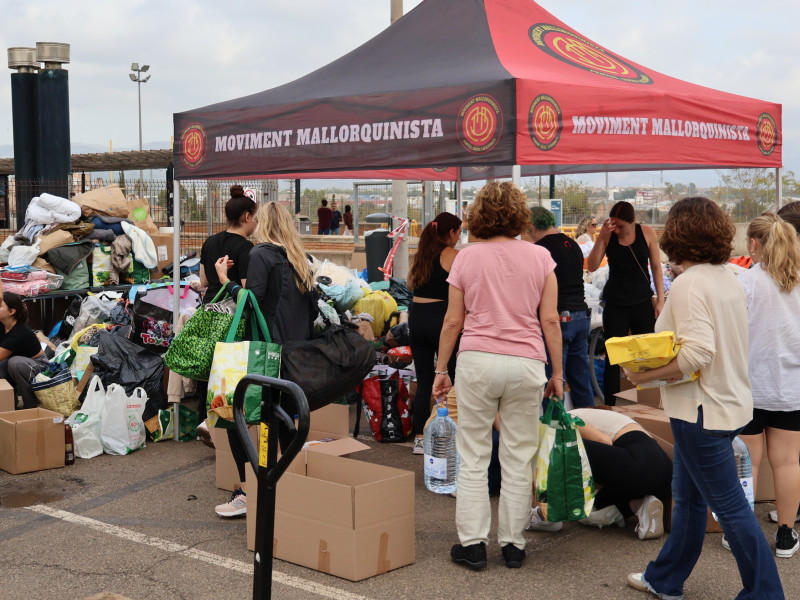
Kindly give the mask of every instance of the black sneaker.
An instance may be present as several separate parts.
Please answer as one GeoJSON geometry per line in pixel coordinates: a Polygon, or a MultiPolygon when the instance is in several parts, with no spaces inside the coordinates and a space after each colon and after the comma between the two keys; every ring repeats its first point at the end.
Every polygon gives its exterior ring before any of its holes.
{"type": "Polygon", "coordinates": [[[776,556],[782,558],[791,558],[796,551],[800,548],[800,541],[798,541],[798,533],[786,525],[781,525],[776,534],[776,556]]]}
{"type": "Polygon", "coordinates": [[[506,566],[509,568],[520,568],[524,559],[526,554],[524,549],[520,549],[512,544],[508,544],[502,547],[502,554],[505,560],[506,566]]]}
{"type": "Polygon", "coordinates": [[[486,548],[485,543],[481,543],[464,546],[457,544],[451,547],[451,557],[454,562],[462,564],[474,570],[485,568],[487,563],[486,556],[486,548]]]}

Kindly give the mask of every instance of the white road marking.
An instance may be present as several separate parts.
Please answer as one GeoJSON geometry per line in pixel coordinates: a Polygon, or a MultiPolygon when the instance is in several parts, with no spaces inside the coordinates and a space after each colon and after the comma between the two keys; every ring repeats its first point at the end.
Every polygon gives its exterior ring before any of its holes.
{"type": "MultiPolygon", "coordinates": [[[[84,526],[112,536],[153,547],[166,552],[182,555],[217,566],[252,576],[254,568],[252,564],[203,551],[155,537],[147,535],[125,528],[43,505],[34,505],[26,508],[34,512],[75,524],[84,526]]],[[[274,571],[272,575],[273,583],[277,583],[336,600],[369,600],[367,597],[320,584],[297,577],[274,571]]]]}

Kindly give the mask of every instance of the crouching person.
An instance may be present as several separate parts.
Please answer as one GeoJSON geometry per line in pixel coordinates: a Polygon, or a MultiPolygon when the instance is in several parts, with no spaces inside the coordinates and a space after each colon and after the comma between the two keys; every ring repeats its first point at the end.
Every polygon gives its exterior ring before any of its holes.
{"type": "Polygon", "coordinates": [[[37,408],[38,401],[31,386],[32,379],[47,367],[49,362],[35,333],[27,324],[28,311],[20,297],[12,293],[3,293],[0,305],[0,377],[6,379],[14,387],[16,394],[21,395],[24,408],[37,408]]]}

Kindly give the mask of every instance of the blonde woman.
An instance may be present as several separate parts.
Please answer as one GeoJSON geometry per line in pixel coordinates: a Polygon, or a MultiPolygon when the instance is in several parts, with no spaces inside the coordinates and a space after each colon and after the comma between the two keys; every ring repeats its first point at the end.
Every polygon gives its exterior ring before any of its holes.
{"type": "Polygon", "coordinates": [[[595,217],[591,216],[586,216],[581,219],[576,229],[575,240],[578,244],[590,243],[593,244],[598,225],[595,217]]]}
{"type": "Polygon", "coordinates": [[[758,469],[763,456],[765,435],[768,459],[773,471],[777,511],[776,556],[789,559],[800,547],[797,533],[793,529],[800,500],[800,388],[800,328],[785,325],[795,322],[800,311],[800,245],[793,227],[774,214],[766,213],[751,221],[746,232],[749,253],[755,264],[739,276],[747,300],[749,331],[749,353],[748,370],[753,396],[753,419],[740,434],[750,450],[752,458],[754,485],[758,486],[758,469]]]}
{"type": "MultiPolygon", "coordinates": [[[[280,344],[292,341],[311,339],[313,321],[307,296],[312,286],[312,273],[292,215],[283,207],[273,201],[260,206],[255,216],[256,224],[254,235],[259,243],[250,252],[246,281],[247,288],[252,291],[265,318],[272,341],[280,344]]],[[[240,516],[246,514],[246,494],[240,489],[235,489],[229,502],[215,507],[218,515],[224,517],[240,516]]],[[[229,428],[228,437],[241,482],[245,479],[244,467],[247,457],[235,430],[229,428]]],[[[229,281],[227,274],[228,257],[224,256],[214,264],[221,283],[232,293],[236,292],[236,285],[229,281]]],[[[287,441],[281,434],[281,447],[285,447],[287,441]]]]}

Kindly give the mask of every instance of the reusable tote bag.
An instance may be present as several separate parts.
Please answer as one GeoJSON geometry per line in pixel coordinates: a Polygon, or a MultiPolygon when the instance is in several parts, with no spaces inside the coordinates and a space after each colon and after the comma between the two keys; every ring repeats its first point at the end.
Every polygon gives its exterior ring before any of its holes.
{"type": "Polygon", "coordinates": [[[34,377],[31,386],[41,406],[46,409],[61,413],[67,417],[80,406],[76,389],[70,369],[70,364],[75,355],[73,351],[69,350],[55,358],[46,369],[34,377]]]}
{"type": "MultiPolygon", "coordinates": [[[[201,306],[187,322],[173,340],[164,357],[165,362],[169,369],[185,377],[197,380],[208,380],[216,342],[224,341],[232,325],[237,306],[232,299],[221,300],[225,294],[224,290],[220,290],[211,303],[201,306]]],[[[239,341],[244,338],[246,323],[246,319],[241,319],[236,326],[233,341],[239,341]]],[[[247,300],[247,296],[242,289],[239,295],[239,302],[243,307],[247,300]]]]}
{"type": "MultiPolygon", "coordinates": [[[[258,374],[276,378],[280,377],[281,346],[272,342],[265,320],[251,291],[243,289],[247,301],[239,304],[229,331],[224,342],[216,342],[208,384],[207,407],[209,425],[218,425],[219,418],[229,421],[233,420],[232,400],[236,386],[245,374],[258,374]],[[245,304],[250,309],[251,341],[234,341],[235,335],[243,315],[245,304]]],[[[260,422],[260,408],[262,389],[258,386],[250,386],[246,393],[244,401],[244,410],[245,418],[248,423],[260,422]]]]}
{"type": "Polygon", "coordinates": [[[591,513],[594,500],[594,482],[585,449],[577,427],[584,424],[580,419],[569,414],[564,408],[562,402],[554,397],[550,401],[544,415],[540,418],[538,447],[534,482],[536,496],[543,514],[548,522],[573,521],[585,518],[591,513]]]}

